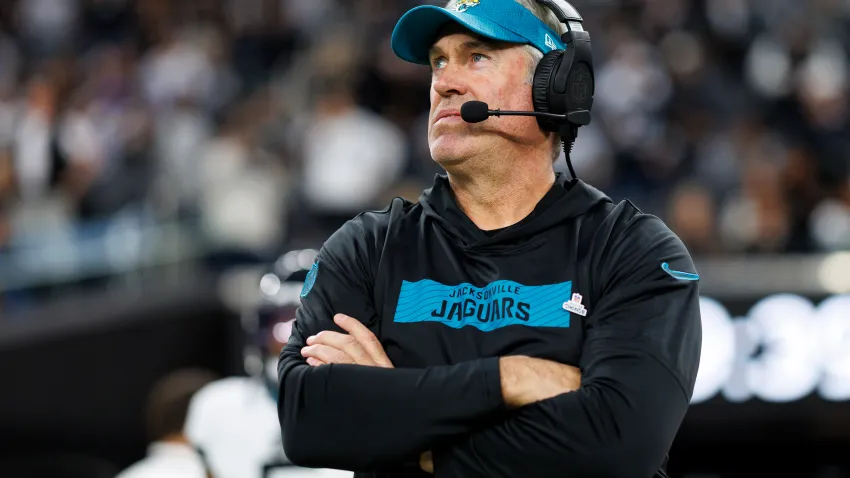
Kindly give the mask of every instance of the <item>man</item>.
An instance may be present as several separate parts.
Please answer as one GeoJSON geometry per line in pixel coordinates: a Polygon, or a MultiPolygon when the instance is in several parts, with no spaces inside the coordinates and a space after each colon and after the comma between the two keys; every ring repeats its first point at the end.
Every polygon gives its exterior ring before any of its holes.
{"type": "Polygon", "coordinates": [[[173,372],[160,379],[152,389],[147,400],[146,416],[148,432],[152,441],[148,448],[148,455],[122,472],[117,478],[210,478],[204,459],[191,444],[184,431],[187,412],[192,398],[199,390],[217,378],[212,372],[199,369],[186,369],[173,372]]]}
{"type": "Polygon", "coordinates": [[[291,338],[281,354],[279,413],[287,456],[296,464],[354,470],[357,477],[412,477],[432,473],[437,477],[662,477],[665,458],[688,407],[697,372],[701,341],[697,277],[685,246],[659,219],[642,213],[628,201],[615,204],[601,192],[576,179],[569,181],[552,171],[558,138],[527,117],[506,117],[470,124],[459,118],[460,106],[474,99],[508,110],[533,110],[530,74],[559,26],[536,3],[526,0],[461,0],[446,7],[418,7],[401,18],[393,34],[393,50],[405,60],[430,64],[432,71],[431,104],[428,137],[432,158],[446,170],[415,204],[396,198],[385,211],[357,215],[327,240],[305,282],[291,338]]]}
{"type": "Polygon", "coordinates": [[[326,478],[352,475],[338,470],[303,468],[292,465],[285,455],[281,443],[281,430],[276,421],[276,401],[278,393],[277,361],[281,350],[288,340],[302,284],[315,254],[315,250],[294,250],[282,255],[262,276],[258,284],[258,302],[246,308],[240,319],[244,341],[243,356],[247,376],[228,376],[208,384],[195,394],[190,404],[186,421],[186,434],[194,446],[203,451],[210,470],[215,478],[326,478]]]}

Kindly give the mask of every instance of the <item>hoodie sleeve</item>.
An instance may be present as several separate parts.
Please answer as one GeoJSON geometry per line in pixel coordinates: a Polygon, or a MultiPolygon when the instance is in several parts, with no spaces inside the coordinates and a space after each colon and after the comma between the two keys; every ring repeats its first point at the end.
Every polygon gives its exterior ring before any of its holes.
{"type": "Polygon", "coordinates": [[[581,476],[650,478],[662,464],[687,410],[695,382],[701,347],[701,329],[697,276],[692,262],[683,244],[659,219],[640,214],[628,224],[616,243],[605,251],[595,270],[600,283],[595,310],[590,310],[580,364],[583,384],[578,391],[565,394],[515,410],[494,425],[434,450],[435,478],[549,476],[554,469],[561,476],[581,476]]]}
{"type": "Polygon", "coordinates": [[[360,320],[376,333],[378,318],[373,302],[371,265],[381,248],[377,241],[366,239],[376,233],[366,235],[361,217],[347,223],[329,239],[317,256],[316,270],[305,284],[291,337],[281,353],[278,368],[280,388],[278,411],[285,453],[293,463],[303,466],[365,471],[403,464],[407,460],[414,460],[435,441],[454,435],[466,433],[503,408],[497,357],[445,366],[422,369],[390,369],[353,365],[334,364],[317,367],[309,366],[300,352],[307,338],[323,330],[343,331],[332,321],[334,313],[344,313],[360,320]]]}

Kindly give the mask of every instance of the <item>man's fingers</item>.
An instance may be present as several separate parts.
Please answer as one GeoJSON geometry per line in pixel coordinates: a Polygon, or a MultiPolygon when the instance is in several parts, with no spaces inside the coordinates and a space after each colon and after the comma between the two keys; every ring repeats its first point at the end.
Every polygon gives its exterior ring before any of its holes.
{"type": "Polygon", "coordinates": [[[376,336],[363,324],[359,321],[353,318],[343,314],[336,314],[334,318],[335,323],[346,331],[362,345],[366,352],[378,366],[391,368],[394,367],[376,336]]]}
{"type": "Polygon", "coordinates": [[[337,314],[333,319],[347,334],[327,330],[310,337],[306,341],[307,347],[302,349],[302,356],[311,357],[326,364],[341,363],[351,363],[362,365],[392,368],[392,364],[375,335],[359,321],[343,314],[337,314]]]}
{"type": "Polygon", "coordinates": [[[420,462],[419,464],[421,469],[426,472],[432,474],[434,473],[434,467],[433,462],[432,453],[429,449],[429,451],[423,452],[420,456],[420,462]]]}
{"type": "Polygon", "coordinates": [[[355,360],[342,351],[326,345],[320,344],[303,347],[301,353],[306,358],[315,358],[327,364],[355,364],[355,360]]]}
{"type": "Polygon", "coordinates": [[[321,331],[316,335],[308,338],[306,343],[310,346],[317,345],[325,345],[341,351],[354,360],[355,364],[375,366],[374,361],[361,344],[352,336],[332,331],[321,331]]]}
{"type": "Polygon", "coordinates": [[[316,367],[314,366],[326,365],[326,363],[318,359],[311,357],[310,357],[306,360],[309,365],[316,367]]]}

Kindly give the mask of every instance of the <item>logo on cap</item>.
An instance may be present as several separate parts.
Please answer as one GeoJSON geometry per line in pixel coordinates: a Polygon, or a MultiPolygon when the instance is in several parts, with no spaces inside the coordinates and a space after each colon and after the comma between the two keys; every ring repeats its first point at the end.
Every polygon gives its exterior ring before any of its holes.
{"type": "Polygon", "coordinates": [[[545,34],[545,45],[551,49],[549,50],[554,50],[558,48],[554,41],[549,34],[545,34]]]}
{"type": "Polygon", "coordinates": [[[479,5],[481,0],[458,0],[456,6],[454,7],[455,11],[462,13],[471,8],[479,5]]]}

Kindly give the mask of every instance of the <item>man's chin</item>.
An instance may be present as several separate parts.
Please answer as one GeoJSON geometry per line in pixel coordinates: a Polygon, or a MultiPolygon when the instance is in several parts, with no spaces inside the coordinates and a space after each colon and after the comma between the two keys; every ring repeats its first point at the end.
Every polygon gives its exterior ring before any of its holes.
{"type": "Polygon", "coordinates": [[[445,168],[447,166],[457,164],[474,155],[479,148],[473,138],[455,135],[442,135],[431,142],[430,147],[431,156],[436,162],[445,168]]]}

